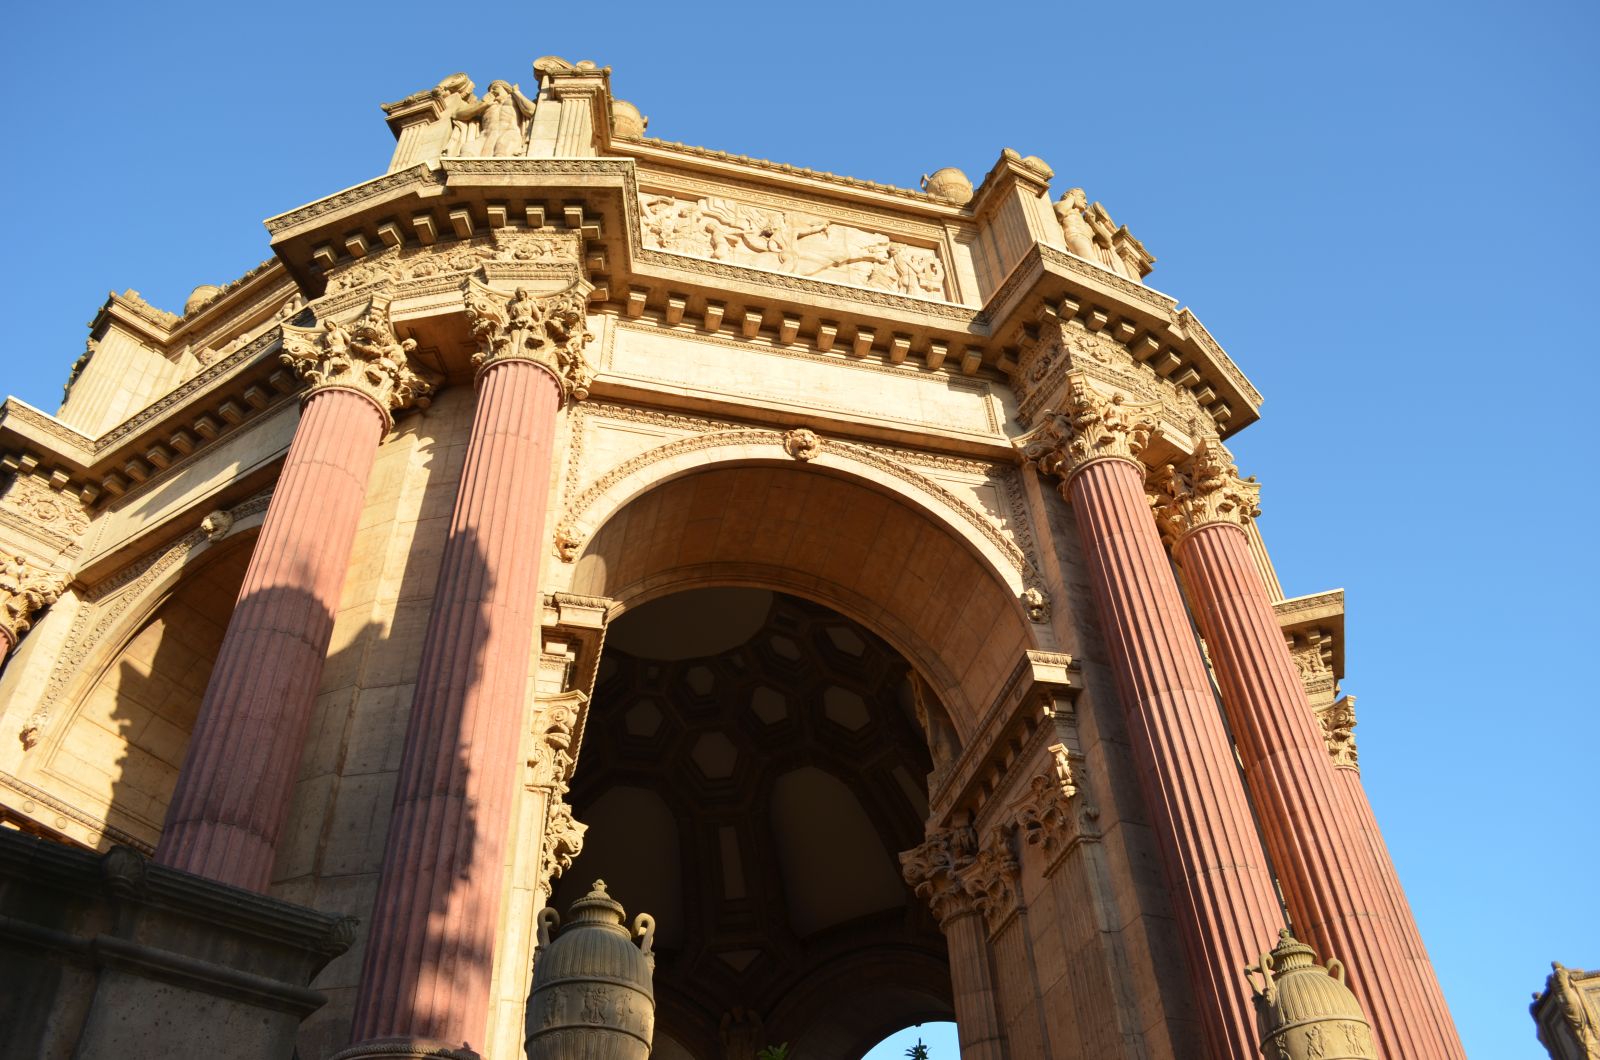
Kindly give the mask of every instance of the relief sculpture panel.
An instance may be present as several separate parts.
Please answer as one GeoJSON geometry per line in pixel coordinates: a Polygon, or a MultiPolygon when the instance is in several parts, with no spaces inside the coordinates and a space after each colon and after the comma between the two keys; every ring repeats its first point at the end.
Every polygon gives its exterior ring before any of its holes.
{"type": "Polygon", "coordinates": [[[640,192],[643,235],[647,247],[772,271],[889,291],[923,298],[948,299],[946,269],[936,249],[912,245],[879,233],[816,215],[716,196],[689,199],[658,192],[640,192]]]}

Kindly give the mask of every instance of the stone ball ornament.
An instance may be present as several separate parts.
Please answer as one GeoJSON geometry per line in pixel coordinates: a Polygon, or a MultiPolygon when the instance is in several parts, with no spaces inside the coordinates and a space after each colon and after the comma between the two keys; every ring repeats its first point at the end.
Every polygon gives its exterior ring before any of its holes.
{"type": "Polygon", "coordinates": [[[960,206],[970,202],[974,194],[974,187],[966,174],[956,167],[944,167],[929,175],[924,175],[921,180],[922,189],[928,196],[960,206]]]}
{"type": "Polygon", "coordinates": [[[655,1021],[653,986],[654,956],[651,952],[655,929],[653,917],[640,913],[627,928],[624,907],[608,895],[604,880],[596,880],[590,893],[572,904],[565,929],[555,908],[546,907],[538,916],[538,947],[527,1013],[526,1053],[528,1060],[569,1060],[578,1056],[595,1060],[645,1060],[650,1055],[655,1021]]]}

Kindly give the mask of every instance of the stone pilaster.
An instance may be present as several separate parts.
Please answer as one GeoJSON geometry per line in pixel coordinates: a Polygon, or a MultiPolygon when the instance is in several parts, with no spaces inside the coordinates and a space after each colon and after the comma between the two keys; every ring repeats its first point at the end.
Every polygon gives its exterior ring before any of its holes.
{"type": "Polygon", "coordinates": [[[159,863],[250,890],[264,891],[268,885],[277,841],[288,807],[376,450],[395,409],[424,401],[432,386],[412,370],[406,358],[412,344],[396,340],[383,305],[375,303],[352,325],[326,320],[318,330],[284,327],[282,359],[311,384],[201,707],[156,854],[159,863]]]}
{"type": "Polygon", "coordinates": [[[1227,453],[1215,439],[1203,442],[1188,460],[1156,469],[1150,477],[1156,515],[1183,572],[1222,692],[1223,703],[1268,850],[1296,925],[1323,952],[1340,954],[1350,963],[1352,988],[1367,1008],[1384,1054],[1393,1059],[1464,1057],[1447,1010],[1434,1007],[1409,955],[1357,816],[1335,774],[1324,735],[1306,701],[1304,689],[1251,552],[1245,525],[1258,513],[1256,484],[1240,479],[1227,453]]]}
{"type": "Polygon", "coordinates": [[[477,408],[429,622],[369,934],[348,1057],[390,1055],[446,1045],[462,1050],[485,1044],[507,842],[519,762],[529,663],[542,608],[538,584],[556,418],[565,394],[576,395],[587,376],[581,350],[589,338],[573,288],[549,298],[535,298],[520,289],[512,299],[476,284],[467,292],[468,315],[480,344],[477,408]]]}
{"type": "Polygon", "coordinates": [[[978,855],[976,838],[970,827],[931,831],[924,843],[899,855],[904,876],[917,895],[927,902],[947,939],[961,1055],[986,1060],[1002,1060],[1007,1054],[997,1008],[996,992],[988,957],[986,923],[980,907],[980,892],[973,884],[974,868],[978,855]]]}
{"type": "Polygon", "coordinates": [[[1207,672],[1144,493],[1145,467],[1138,461],[1153,428],[1150,411],[1098,393],[1080,373],[1069,380],[1064,409],[1051,414],[1027,453],[1046,472],[1063,477],[1062,493],[1075,510],[1095,602],[1124,710],[1145,800],[1161,842],[1196,998],[1213,1057],[1252,1060],[1257,1054],[1253,1016],[1243,990],[1219,989],[1217,984],[1231,984],[1282,926],[1282,915],[1207,672]]]}

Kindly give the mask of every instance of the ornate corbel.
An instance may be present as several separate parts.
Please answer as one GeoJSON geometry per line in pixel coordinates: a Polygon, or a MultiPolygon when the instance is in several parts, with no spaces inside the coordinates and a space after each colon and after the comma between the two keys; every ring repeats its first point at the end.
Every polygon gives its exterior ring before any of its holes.
{"type": "Polygon", "coordinates": [[[918,896],[926,901],[943,930],[953,919],[978,912],[977,898],[968,887],[967,871],[977,856],[975,832],[969,826],[932,830],[922,844],[899,855],[904,878],[918,896]]]}
{"type": "Polygon", "coordinates": [[[1359,755],[1353,730],[1357,723],[1354,707],[1355,697],[1346,695],[1316,714],[1323,731],[1329,754],[1336,768],[1351,770],[1359,774],[1359,755]]]}
{"type": "Polygon", "coordinates": [[[550,802],[546,819],[543,844],[543,888],[548,894],[554,881],[572,866],[573,862],[582,852],[584,836],[588,826],[576,820],[572,815],[571,807],[564,799],[556,798],[550,802]]]}
{"type": "Polygon", "coordinates": [[[1035,462],[1043,473],[1060,477],[1063,496],[1071,476],[1095,460],[1116,459],[1132,462],[1144,471],[1140,458],[1156,429],[1158,405],[1151,403],[1131,404],[1121,393],[1107,395],[1094,388],[1087,374],[1076,372],[1069,375],[1062,408],[1043,413],[1043,423],[1024,449],[1026,459],[1035,462]]]}
{"type": "Polygon", "coordinates": [[[527,787],[547,789],[553,801],[567,792],[575,760],[572,750],[573,735],[580,728],[581,716],[589,699],[581,690],[573,690],[542,700],[534,716],[533,729],[535,740],[531,758],[528,763],[527,787]]]}
{"type": "Polygon", "coordinates": [[[34,565],[22,556],[0,557],[0,662],[15,648],[38,614],[56,601],[67,586],[69,578],[64,574],[34,565]]]}
{"type": "Polygon", "coordinates": [[[1045,875],[1052,874],[1062,859],[1082,841],[1100,838],[1093,824],[1099,814],[1098,808],[1089,803],[1079,789],[1074,759],[1079,757],[1064,744],[1058,743],[1048,747],[1049,761],[1045,770],[1031,779],[1026,793],[1014,810],[1016,825],[1027,845],[1041,847],[1047,858],[1045,875]]]}
{"type": "Polygon", "coordinates": [[[587,292],[578,283],[552,295],[536,296],[522,286],[510,297],[469,277],[465,290],[465,304],[472,331],[480,346],[473,358],[480,379],[489,368],[504,361],[519,360],[535,363],[549,372],[561,387],[564,399],[581,401],[587,398],[593,374],[583,350],[594,337],[587,327],[587,292]]]}
{"type": "Polygon", "coordinates": [[[369,398],[383,414],[386,429],[392,425],[392,412],[413,406],[426,408],[438,381],[431,373],[419,372],[408,360],[417,343],[411,339],[399,340],[393,329],[386,300],[373,298],[362,315],[347,325],[329,317],[312,329],[281,323],[282,345],[280,360],[309,384],[308,395],[324,389],[348,389],[369,398]]]}
{"type": "Polygon", "coordinates": [[[1208,438],[1201,441],[1192,455],[1181,462],[1165,464],[1151,471],[1147,481],[1147,491],[1160,528],[1170,547],[1175,549],[1183,537],[1205,526],[1217,524],[1230,524],[1245,528],[1260,512],[1259,502],[1260,486],[1253,478],[1241,478],[1231,456],[1216,438],[1208,438]]]}

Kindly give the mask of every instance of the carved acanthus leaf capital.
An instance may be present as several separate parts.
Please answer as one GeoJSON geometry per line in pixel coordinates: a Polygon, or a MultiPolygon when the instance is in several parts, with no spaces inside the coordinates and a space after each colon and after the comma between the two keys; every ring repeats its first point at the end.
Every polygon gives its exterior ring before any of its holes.
{"type": "Polygon", "coordinates": [[[472,359],[481,374],[491,366],[509,360],[522,360],[542,365],[559,381],[565,398],[580,401],[587,398],[593,374],[583,351],[593,337],[587,326],[586,293],[578,284],[551,295],[537,297],[522,286],[508,299],[500,292],[469,278],[465,293],[466,311],[480,350],[472,359]]]}
{"type": "Polygon", "coordinates": [[[416,344],[413,339],[398,340],[390,320],[387,302],[374,298],[360,317],[347,325],[329,317],[314,329],[282,323],[282,350],[280,359],[310,385],[310,392],[332,388],[353,390],[371,399],[386,415],[411,406],[426,407],[437,380],[415,369],[408,359],[416,344]]]}
{"type": "Polygon", "coordinates": [[[10,642],[0,647],[6,650],[15,645],[30,627],[35,616],[56,601],[70,581],[65,574],[35,566],[21,556],[0,557],[0,639],[10,642]]]}
{"type": "Polygon", "coordinates": [[[1090,462],[1102,459],[1121,459],[1133,462],[1143,469],[1138,457],[1148,445],[1156,426],[1157,405],[1151,404],[1129,404],[1121,394],[1105,395],[1093,387],[1085,373],[1074,373],[1069,377],[1062,409],[1045,412],[1039,434],[1025,448],[1026,457],[1037,462],[1043,473],[1059,476],[1065,481],[1090,462]]]}
{"type": "Polygon", "coordinates": [[[969,827],[932,830],[922,844],[899,855],[903,876],[919,897],[926,901],[941,926],[960,916],[977,912],[977,898],[968,887],[967,872],[977,856],[975,832],[969,827]]]}
{"type": "Polygon", "coordinates": [[[1064,744],[1057,743],[1047,749],[1050,758],[1046,769],[1032,778],[1025,795],[1015,809],[1015,821],[1026,843],[1043,849],[1048,858],[1047,873],[1053,870],[1060,858],[1085,839],[1096,838],[1092,823],[1098,816],[1099,810],[1087,802],[1079,790],[1073,752],[1064,744]]]}
{"type": "Polygon", "coordinates": [[[1346,695],[1318,713],[1317,717],[1322,727],[1329,754],[1335,767],[1359,772],[1359,755],[1353,730],[1357,723],[1354,707],[1355,697],[1346,695]]]}
{"type": "Polygon", "coordinates": [[[1009,825],[990,830],[988,838],[964,873],[967,890],[972,894],[977,908],[983,913],[990,933],[997,933],[1018,910],[1020,903],[1020,866],[1010,841],[1015,827],[1009,825]]]}
{"type": "Polygon", "coordinates": [[[1253,478],[1241,478],[1231,456],[1218,440],[1208,439],[1202,441],[1191,456],[1180,463],[1163,465],[1150,472],[1147,486],[1159,526],[1169,545],[1174,546],[1187,534],[1207,525],[1226,523],[1244,527],[1260,513],[1259,501],[1260,487],[1253,478]]]}

